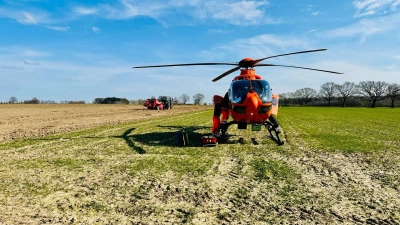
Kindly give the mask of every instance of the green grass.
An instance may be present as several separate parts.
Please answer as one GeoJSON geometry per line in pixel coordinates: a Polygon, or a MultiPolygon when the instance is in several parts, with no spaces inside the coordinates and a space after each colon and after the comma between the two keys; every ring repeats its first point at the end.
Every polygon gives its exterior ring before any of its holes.
{"type": "Polygon", "coordinates": [[[286,163],[280,161],[274,160],[255,159],[251,163],[251,165],[256,173],[254,175],[257,180],[291,180],[299,177],[299,174],[296,173],[293,168],[289,167],[286,163]]]}
{"type": "MultiPolygon", "coordinates": [[[[158,224],[201,223],[200,216],[209,216],[217,224],[235,221],[252,224],[259,222],[276,223],[284,221],[290,223],[290,215],[281,212],[301,209],[317,204],[313,209],[323,215],[331,208],[331,202],[312,192],[297,162],[309,153],[370,153],[359,161],[371,167],[379,166],[381,170],[396,171],[397,159],[382,158],[381,152],[399,150],[400,136],[399,109],[333,108],[291,108],[281,107],[278,119],[288,140],[285,145],[279,146],[267,137],[267,131],[238,130],[234,125],[229,128],[227,140],[212,148],[201,148],[200,137],[210,134],[212,110],[193,112],[186,114],[138,121],[119,125],[99,127],[80,131],[4,143],[0,143],[0,207],[10,209],[7,213],[13,215],[12,207],[20,209],[24,215],[27,211],[31,215],[66,218],[70,215],[76,215],[75,221],[79,223],[137,223],[142,222],[158,224]],[[184,128],[189,133],[190,147],[176,147],[176,132],[184,128]]],[[[393,172],[384,176],[376,175],[382,184],[395,188],[399,187],[399,176],[393,172]]],[[[317,169],[340,173],[342,169],[319,159],[317,169]]],[[[358,189],[352,191],[360,196],[358,189]]],[[[67,223],[70,219],[58,223],[67,223]]]]}
{"type": "Polygon", "coordinates": [[[295,130],[295,136],[288,137],[289,140],[297,137],[306,142],[313,148],[325,151],[340,152],[372,152],[390,150],[400,150],[400,108],[393,109],[389,108],[352,108],[304,107],[300,108],[292,107],[281,107],[279,110],[279,120],[284,130],[295,130]]]}

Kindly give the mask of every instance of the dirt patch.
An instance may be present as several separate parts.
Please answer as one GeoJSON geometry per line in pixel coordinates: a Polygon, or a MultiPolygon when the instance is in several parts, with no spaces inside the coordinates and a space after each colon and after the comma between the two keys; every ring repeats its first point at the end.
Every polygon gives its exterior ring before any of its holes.
{"type": "MultiPolygon", "coordinates": [[[[326,222],[340,224],[340,223],[363,224],[400,224],[400,211],[398,207],[400,204],[399,180],[400,174],[398,170],[400,159],[397,152],[389,151],[369,153],[360,153],[324,152],[320,150],[310,148],[302,139],[297,137],[295,127],[286,127],[286,132],[291,134],[291,138],[283,148],[281,153],[270,152],[267,157],[284,161],[301,173],[302,179],[308,191],[308,197],[309,203],[304,205],[300,208],[292,210],[296,216],[295,219],[300,221],[307,217],[309,219],[313,221],[326,222]]],[[[287,213],[285,208],[281,213],[287,213]]]]}
{"type": "Polygon", "coordinates": [[[60,104],[40,105],[11,104],[0,105],[0,142],[35,137],[44,136],[50,134],[61,133],[85,129],[105,125],[113,125],[148,118],[191,112],[210,108],[210,106],[176,106],[171,110],[148,110],[139,105],[97,105],[93,104],[77,105],[60,104]]]}
{"type": "MultiPolygon", "coordinates": [[[[253,132],[230,127],[228,140],[213,148],[202,148],[195,146],[180,148],[173,146],[174,132],[182,127],[188,127],[193,141],[209,131],[211,111],[186,113],[194,109],[188,106],[168,111],[149,111],[129,106],[120,106],[119,113],[114,106],[102,106],[84,114],[70,120],[82,128],[107,124],[120,123],[153,116],[158,118],[79,132],[79,135],[66,135],[62,138],[46,138],[33,141],[28,140],[21,145],[12,142],[4,144],[5,148],[0,153],[2,164],[0,168],[0,224],[153,224],[400,224],[400,176],[399,172],[400,158],[397,151],[382,151],[367,153],[330,152],[312,148],[302,137],[298,127],[289,125],[283,127],[284,146],[278,146],[266,136],[268,132],[253,132]]],[[[69,118],[61,118],[51,125],[57,127],[69,118]]],[[[36,131],[44,127],[38,121],[36,131]]],[[[46,121],[38,112],[36,118],[46,121]]]]}

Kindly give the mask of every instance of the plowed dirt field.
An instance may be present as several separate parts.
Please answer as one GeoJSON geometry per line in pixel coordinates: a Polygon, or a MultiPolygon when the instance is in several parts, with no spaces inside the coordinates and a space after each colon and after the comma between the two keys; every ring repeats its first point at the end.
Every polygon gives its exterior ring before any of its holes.
{"type": "Polygon", "coordinates": [[[184,113],[209,108],[211,106],[176,106],[171,110],[148,110],[144,107],[139,105],[105,105],[87,104],[83,105],[67,104],[48,104],[38,105],[16,104],[5,104],[0,106],[0,142],[3,141],[42,136],[50,134],[67,132],[90,128],[103,125],[113,125],[147,118],[184,113]]]}
{"type": "Polygon", "coordinates": [[[230,127],[227,134],[215,148],[201,147],[200,137],[210,133],[212,107],[179,106],[170,111],[147,111],[140,106],[70,105],[0,105],[0,128],[2,140],[0,146],[0,224],[191,224],[396,224],[400,224],[400,123],[398,119],[400,109],[281,107],[278,118],[283,130],[282,137],[286,144],[279,146],[271,140],[266,129],[260,131],[240,130],[235,126],[230,127]],[[187,131],[191,144],[187,147],[176,147],[176,132],[182,129],[187,131]]]}

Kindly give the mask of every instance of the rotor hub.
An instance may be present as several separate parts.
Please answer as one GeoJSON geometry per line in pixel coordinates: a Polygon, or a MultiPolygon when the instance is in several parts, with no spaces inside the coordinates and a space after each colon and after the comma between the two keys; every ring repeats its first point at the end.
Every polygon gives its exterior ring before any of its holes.
{"type": "Polygon", "coordinates": [[[254,59],[250,58],[245,58],[243,59],[239,62],[239,66],[243,68],[251,68],[255,65],[256,61],[254,59]]]}

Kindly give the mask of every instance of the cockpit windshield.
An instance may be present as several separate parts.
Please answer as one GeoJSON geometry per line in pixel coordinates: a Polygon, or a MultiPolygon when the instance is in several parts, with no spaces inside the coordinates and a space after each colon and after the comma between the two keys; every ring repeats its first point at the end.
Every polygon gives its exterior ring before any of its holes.
{"type": "Polygon", "coordinates": [[[247,94],[251,89],[251,85],[253,89],[256,93],[257,93],[262,102],[263,103],[272,102],[272,96],[271,89],[269,83],[265,80],[238,80],[232,82],[230,90],[230,98],[233,103],[242,103],[246,98],[247,94]]]}

